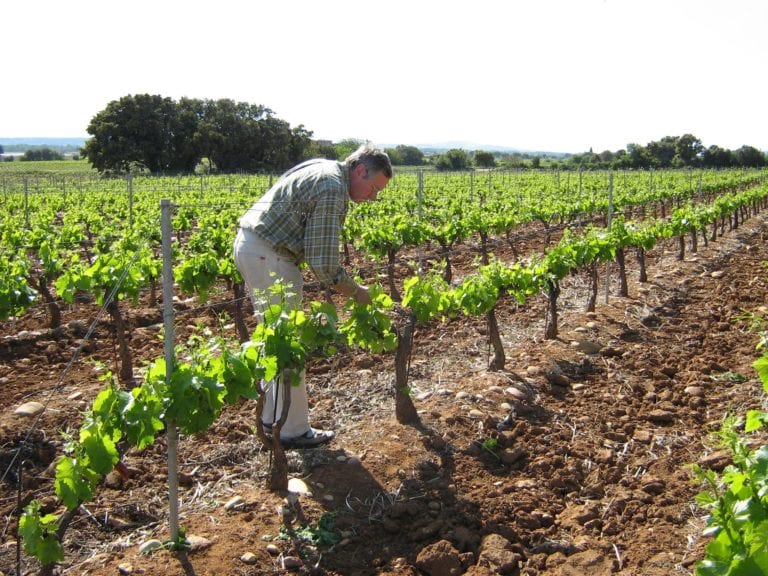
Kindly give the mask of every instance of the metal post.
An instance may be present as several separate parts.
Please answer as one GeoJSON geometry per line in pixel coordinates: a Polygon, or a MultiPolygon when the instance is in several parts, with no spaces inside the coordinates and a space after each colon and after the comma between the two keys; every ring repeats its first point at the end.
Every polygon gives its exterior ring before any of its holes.
{"type": "MultiPolygon", "coordinates": [[[[609,198],[607,222],[607,229],[610,234],[611,229],[613,209],[613,173],[612,170],[609,174],[609,198]]],[[[605,303],[608,305],[610,288],[610,259],[606,263],[606,275],[605,284],[606,288],[605,295],[605,303]]]]}
{"type": "Polygon", "coordinates": [[[25,176],[24,181],[24,201],[25,223],[25,229],[30,229],[29,212],[29,197],[28,199],[29,193],[28,180],[25,176]]]}
{"type": "MultiPolygon", "coordinates": [[[[172,205],[169,199],[161,199],[162,267],[162,279],[164,334],[164,345],[166,369],[166,380],[169,384],[173,373],[174,365],[174,331],[173,290],[172,241],[172,205]]],[[[169,525],[172,543],[177,543],[179,532],[178,477],[178,459],[177,454],[178,434],[175,421],[166,422],[167,432],[168,488],[169,502],[169,525]]]]}
{"type": "Polygon", "coordinates": [[[128,222],[129,226],[129,230],[132,230],[133,220],[133,181],[132,174],[129,172],[127,175],[128,195],[129,213],[129,217],[128,222]]]}
{"type": "MultiPolygon", "coordinates": [[[[423,190],[424,185],[423,182],[423,171],[421,168],[418,172],[417,204],[417,207],[419,223],[421,224],[422,220],[422,212],[423,190]]],[[[419,267],[418,268],[419,276],[421,276],[423,269],[423,254],[422,243],[419,243],[418,254],[419,267]]]]}

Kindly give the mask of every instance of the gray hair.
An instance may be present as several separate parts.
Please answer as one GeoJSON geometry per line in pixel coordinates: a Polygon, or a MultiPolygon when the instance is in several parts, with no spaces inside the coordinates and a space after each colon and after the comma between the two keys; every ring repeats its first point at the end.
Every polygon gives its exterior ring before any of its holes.
{"type": "Polygon", "coordinates": [[[388,153],[367,143],[362,145],[345,159],[344,163],[350,170],[356,167],[357,165],[362,164],[371,172],[376,173],[381,172],[388,178],[392,178],[393,172],[392,165],[388,153]]]}

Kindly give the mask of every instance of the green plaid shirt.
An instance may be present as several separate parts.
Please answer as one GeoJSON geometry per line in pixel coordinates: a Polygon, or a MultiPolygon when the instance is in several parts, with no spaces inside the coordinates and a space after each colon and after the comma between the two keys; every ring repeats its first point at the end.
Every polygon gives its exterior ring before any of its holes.
{"type": "Polygon", "coordinates": [[[355,285],[340,263],[339,253],[341,232],[347,213],[349,201],[349,170],[340,162],[329,160],[311,160],[298,165],[284,174],[246,213],[240,220],[240,227],[252,230],[271,245],[277,253],[292,259],[297,263],[306,262],[318,279],[327,285],[340,284],[355,285]]]}

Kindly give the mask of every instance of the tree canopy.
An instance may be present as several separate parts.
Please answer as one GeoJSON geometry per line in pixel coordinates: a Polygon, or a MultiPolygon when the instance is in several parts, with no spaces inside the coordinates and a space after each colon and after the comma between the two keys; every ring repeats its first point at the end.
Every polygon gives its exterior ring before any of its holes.
{"type": "Polygon", "coordinates": [[[417,166],[424,164],[425,161],[424,154],[420,149],[414,146],[403,145],[399,145],[394,148],[385,149],[394,165],[417,166]]]}
{"type": "Polygon", "coordinates": [[[458,149],[454,148],[449,150],[445,153],[438,156],[435,165],[438,170],[464,170],[468,168],[470,164],[469,157],[466,151],[462,149],[458,149]]]}
{"type": "Polygon", "coordinates": [[[626,149],[613,152],[607,150],[596,155],[592,150],[586,153],[571,155],[561,163],[566,167],[632,169],[697,167],[712,168],[745,167],[760,167],[768,165],[768,160],[763,152],[751,146],[743,146],[734,152],[715,145],[705,148],[700,139],[690,133],[679,136],[666,136],[657,141],[651,141],[644,146],[637,143],[629,143],[626,149]]]}
{"type": "Polygon", "coordinates": [[[47,147],[42,147],[40,148],[30,149],[26,151],[20,159],[22,161],[39,161],[62,160],[64,156],[60,153],[47,147]]]}
{"type": "Polygon", "coordinates": [[[169,98],[158,95],[141,94],[125,96],[110,103],[93,117],[87,129],[92,137],[85,143],[84,154],[97,171],[122,173],[138,167],[154,172],[192,172],[203,158],[222,171],[281,171],[307,157],[312,133],[300,126],[293,128],[286,122],[278,118],[265,106],[233,101],[229,99],[209,100],[182,98],[177,102],[169,98]]]}

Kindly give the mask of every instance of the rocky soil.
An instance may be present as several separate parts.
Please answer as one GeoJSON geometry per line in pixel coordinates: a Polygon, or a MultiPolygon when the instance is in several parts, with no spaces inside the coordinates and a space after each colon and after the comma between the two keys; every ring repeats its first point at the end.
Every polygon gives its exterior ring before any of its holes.
{"type": "MultiPolygon", "coordinates": [[[[504,371],[488,372],[489,350],[484,320],[462,318],[417,328],[409,378],[420,419],[419,426],[402,426],[394,419],[393,356],[349,351],[312,365],[308,375],[314,425],[336,429],[337,437],[328,447],[290,452],[291,492],[279,495],[265,489],[270,457],[253,434],[254,403],[230,407],[206,434],[180,439],[181,521],[193,548],[181,556],[163,549],[140,554],[142,544],[169,538],[164,439],[146,450],[125,455],[129,479],[111,473],[93,501],[83,506],[65,534],[66,561],[57,568],[61,573],[97,575],[136,574],[256,575],[282,573],[344,575],[423,575],[482,574],[583,576],[691,574],[703,551],[704,512],[692,503],[698,489],[687,466],[694,461],[720,470],[729,461],[711,437],[729,411],[740,413],[766,404],[761,386],[752,368],[758,337],[747,314],[763,314],[767,300],[765,222],[761,214],[679,262],[673,242],[662,243],[648,255],[649,282],[640,285],[630,265],[630,297],[616,297],[616,277],[611,277],[607,303],[604,270],[596,312],[583,313],[587,295],[587,277],[572,275],[562,286],[559,339],[543,340],[545,297],[537,297],[520,307],[507,299],[499,305],[498,317],[507,357],[504,371]]],[[[116,372],[116,345],[106,317],[94,323],[97,307],[83,302],[66,309],[64,327],[54,331],[46,328],[45,309],[35,309],[21,319],[0,323],[0,446],[2,534],[0,573],[16,574],[17,500],[41,499],[49,511],[59,511],[53,493],[51,465],[62,451],[63,434],[77,432],[84,411],[103,384],[97,360],[116,372]],[[46,406],[38,418],[16,414],[17,407],[33,400],[46,406]]],[[[161,311],[146,305],[126,309],[136,367],[161,355],[161,311]]],[[[219,320],[213,307],[179,306],[178,333],[182,338],[200,323],[216,328],[219,320]]],[[[473,266],[474,245],[459,246],[454,263],[456,277],[473,266]]],[[[39,569],[32,557],[22,556],[24,574],[39,569]]]]}

